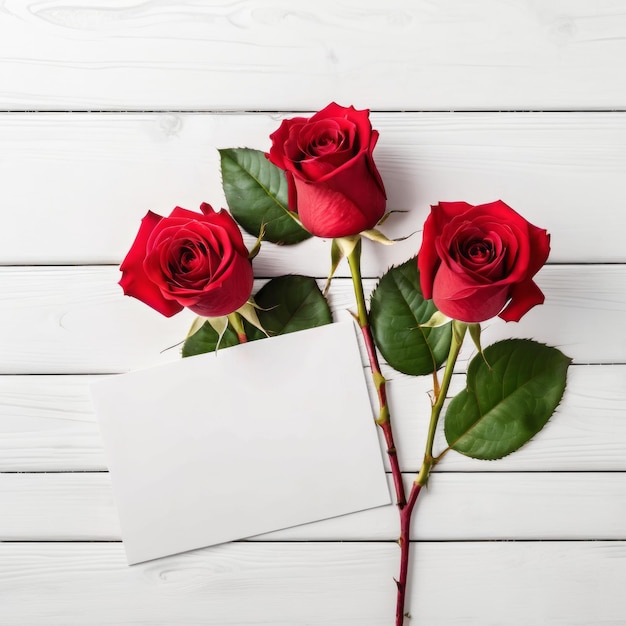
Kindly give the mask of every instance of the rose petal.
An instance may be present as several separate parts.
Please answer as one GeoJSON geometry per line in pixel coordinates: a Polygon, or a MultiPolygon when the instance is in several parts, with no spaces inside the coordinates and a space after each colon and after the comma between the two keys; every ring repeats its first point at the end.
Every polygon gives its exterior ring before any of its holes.
{"type": "Polygon", "coordinates": [[[386,192],[382,178],[374,162],[372,154],[377,142],[379,135],[378,131],[372,129],[370,138],[369,149],[367,153],[367,163],[370,174],[374,177],[382,193],[386,196],[386,192]]]}
{"type": "Polygon", "coordinates": [[[369,175],[365,156],[360,156],[352,169],[338,172],[324,184],[304,182],[296,179],[296,185],[298,196],[298,212],[304,226],[308,231],[317,236],[331,238],[353,235],[365,230],[373,228],[383,216],[386,205],[386,197],[373,178],[369,175]]]}
{"type": "Polygon", "coordinates": [[[122,277],[119,283],[126,295],[133,297],[143,302],[165,316],[170,317],[181,311],[183,307],[173,300],[164,298],[158,285],[149,278],[144,268],[144,263],[146,256],[146,247],[148,239],[156,226],[160,223],[163,218],[149,210],[142,220],[138,233],[128,253],[120,266],[122,277]]]}
{"type": "Polygon", "coordinates": [[[286,171],[289,208],[298,212],[305,228],[317,236],[326,237],[351,235],[374,227],[385,212],[386,196],[382,180],[375,166],[371,152],[378,138],[378,133],[372,130],[368,110],[357,111],[354,107],[342,107],[333,102],[309,119],[297,118],[282,122],[278,130],[271,135],[272,147],[267,155],[271,162],[286,171]],[[313,191],[306,183],[323,186],[324,190],[313,191]]]}
{"type": "Polygon", "coordinates": [[[518,321],[532,308],[543,303],[545,299],[544,294],[532,280],[529,280],[512,286],[510,295],[512,299],[499,315],[504,321],[518,321]]]}
{"type": "Polygon", "coordinates": [[[282,121],[278,129],[270,135],[272,143],[269,153],[266,153],[266,157],[276,166],[284,170],[288,169],[288,165],[285,152],[285,145],[289,137],[291,131],[293,127],[301,125],[307,121],[307,118],[297,117],[296,118],[286,119],[282,121]]]}
{"type": "Polygon", "coordinates": [[[297,190],[294,177],[292,173],[286,170],[285,174],[287,182],[288,190],[288,207],[290,211],[297,212],[297,190]]]}
{"type": "Polygon", "coordinates": [[[347,236],[369,229],[368,219],[359,206],[353,202],[342,193],[321,185],[297,180],[296,185],[298,190],[299,206],[299,216],[304,227],[311,233],[319,237],[332,238],[347,236]],[[323,211],[317,210],[320,206],[329,208],[323,211]]]}
{"type": "Polygon", "coordinates": [[[508,298],[508,286],[484,284],[478,284],[464,274],[452,271],[446,264],[442,264],[437,271],[434,282],[432,299],[439,310],[449,317],[462,321],[470,323],[480,322],[495,316],[502,310],[508,298]]]}
{"type": "Polygon", "coordinates": [[[253,276],[252,265],[248,259],[237,255],[220,282],[209,284],[194,304],[188,307],[198,315],[209,317],[216,317],[229,314],[243,306],[250,296],[253,285],[253,276]]]}
{"type": "Polygon", "coordinates": [[[248,251],[245,245],[241,231],[232,217],[225,209],[222,209],[212,216],[211,223],[222,227],[227,233],[229,243],[237,252],[243,256],[248,256],[248,251]]]}
{"type": "Polygon", "coordinates": [[[436,272],[441,262],[441,257],[437,251],[439,238],[444,227],[452,218],[464,212],[472,206],[464,202],[447,203],[443,202],[436,205],[431,206],[431,211],[424,223],[421,246],[418,255],[418,267],[420,274],[420,285],[425,299],[432,299],[433,284],[436,272]]]}

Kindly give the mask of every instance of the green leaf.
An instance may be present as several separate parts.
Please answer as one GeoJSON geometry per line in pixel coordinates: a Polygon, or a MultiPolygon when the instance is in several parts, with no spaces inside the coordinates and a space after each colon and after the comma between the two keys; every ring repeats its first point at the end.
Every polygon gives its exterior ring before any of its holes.
{"type": "Polygon", "coordinates": [[[567,370],[571,360],[557,349],[527,339],[510,339],[493,344],[484,350],[484,358],[478,354],[470,363],[467,374],[467,388],[452,399],[446,413],[444,428],[446,438],[451,448],[472,458],[492,460],[508,455],[519,448],[543,428],[558,405],[565,390],[567,370]]]}
{"type": "MultiPolygon", "coordinates": [[[[246,336],[250,342],[270,336],[280,335],[332,323],[332,316],[328,303],[313,278],[299,275],[287,275],[272,279],[254,295],[254,305],[244,305],[238,312],[242,315],[246,336]],[[257,323],[264,329],[265,333],[257,327],[257,323]]],[[[239,344],[237,334],[230,323],[221,337],[210,321],[206,321],[202,326],[185,340],[182,351],[184,357],[215,351],[219,341],[219,350],[239,344]]]]}
{"type": "Polygon", "coordinates": [[[182,356],[186,357],[215,351],[219,341],[219,350],[239,344],[237,335],[232,326],[228,325],[221,338],[219,333],[208,320],[200,328],[186,339],[183,345],[182,352],[182,356]]]}
{"type": "MultiPolygon", "coordinates": [[[[332,322],[332,315],[327,302],[313,278],[299,275],[287,275],[272,279],[255,294],[254,299],[257,306],[257,315],[262,326],[270,336],[279,335],[324,325],[332,322]]],[[[246,334],[251,340],[260,339],[265,336],[257,329],[246,323],[246,334]]]]}
{"type": "Polygon", "coordinates": [[[235,220],[249,233],[258,237],[264,224],[266,240],[278,244],[294,244],[304,240],[311,236],[297,221],[297,216],[288,210],[287,183],[284,172],[269,161],[261,151],[244,148],[220,150],[223,188],[230,211],[235,220]]]}
{"type": "Polygon", "coordinates": [[[399,266],[391,268],[381,279],[371,297],[370,320],[375,341],[385,360],[395,369],[403,373],[413,375],[425,375],[437,370],[445,361],[449,352],[451,337],[451,323],[434,328],[423,327],[432,317],[437,310],[432,301],[424,299],[421,291],[416,257],[399,266]]]}

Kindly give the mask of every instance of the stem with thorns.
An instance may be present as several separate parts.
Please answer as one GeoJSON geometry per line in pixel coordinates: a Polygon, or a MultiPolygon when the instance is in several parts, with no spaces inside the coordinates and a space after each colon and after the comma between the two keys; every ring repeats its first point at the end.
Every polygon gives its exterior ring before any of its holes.
{"type": "Polygon", "coordinates": [[[359,240],[347,257],[351,273],[357,306],[357,318],[362,334],[366,348],[371,369],[371,373],[379,401],[379,414],[376,422],[380,427],[384,435],[395,488],[397,505],[400,510],[405,506],[406,500],[396,448],[394,442],[386,391],[386,379],[382,375],[373,338],[364,296],[360,266],[361,240],[359,240]]]}
{"type": "Polygon", "coordinates": [[[410,544],[410,531],[412,514],[421,490],[427,483],[431,471],[441,457],[433,457],[433,447],[437,424],[447,395],[454,368],[467,328],[467,324],[452,320],[452,339],[442,381],[440,385],[436,370],[433,374],[434,393],[424,458],[419,472],[413,484],[407,501],[394,442],[386,391],[386,380],[381,372],[364,297],[360,265],[361,243],[360,238],[351,252],[347,255],[357,304],[357,319],[362,333],[370,364],[372,377],[379,400],[379,415],[376,421],[383,431],[387,448],[387,453],[391,467],[400,519],[400,534],[399,543],[401,551],[399,577],[397,581],[396,626],[403,626],[405,615],[406,593],[409,568],[410,544]]]}
{"type": "Polygon", "coordinates": [[[396,626],[403,626],[405,615],[404,611],[408,574],[410,542],[410,529],[413,510],[422,487],[427,484],[430,473],[442,456],[433,458],[433,447],[437,424],[448,392],[454,368],[467,328],[467,324],[452,320],[452,339],[440,389],[435,389],[424,457],[420,470],[412,486],[407,505],[400,510],[400,520],[401,532],[399,541],[401,552],[400,574],[397,583],[396,626]]]}

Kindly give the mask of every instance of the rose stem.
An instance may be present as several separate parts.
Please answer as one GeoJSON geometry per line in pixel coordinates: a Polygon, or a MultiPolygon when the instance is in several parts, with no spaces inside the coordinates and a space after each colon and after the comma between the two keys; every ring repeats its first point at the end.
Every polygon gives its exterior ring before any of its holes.
{"type": "Polygon", "coordinates": [[[348,260],[357,304],[357,317],[367,351],[372,376],[379,402],[379,414],[376,422],[383,432],[387,448],[387,452],[392,472],[396,496],[397,507],[402,510],[406,503],[404,488],[396,448],[394,442],[386,391],[386,379],[382,375],[372,334],[364,296],[360,266],[361,242],[360,238],[348,256],[348,260]]]}
{"type": "Polygon", "coordinates": [[[455,364],[467,329],[467,324],[453,320],[452,325],[452,339],[440,389],[436,391],[431,410],[431,414],[424,457],[420,470],[412,486],[407,504],[400,512],[400,518],[401,532],[399,541],[401,552],[400,572],[397,587],[396,626],[402,626],[405,618],[404,611],[408,573],[410,541],[410,529],[412,512],[422,487],[426,485],[432,468],[437,464],[441,457],[434,458],[432,453],[436,429],[441,411],[446,398],[455,364]]]}
{"type": "Polygon", "coordinates": [[[238,337],[239,343],[245,343],[248,341],[242,321],[240,316],[237,312],[233,312],[227,316],[229,321],[233,327],[238,337]]]}

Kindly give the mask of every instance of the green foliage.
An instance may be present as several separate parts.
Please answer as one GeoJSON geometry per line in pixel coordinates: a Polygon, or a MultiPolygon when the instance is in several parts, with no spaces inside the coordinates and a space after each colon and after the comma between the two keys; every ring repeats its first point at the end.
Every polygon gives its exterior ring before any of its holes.
{"type": "Polygon", "coordinates": [[[226,329],[220,341],[219,334],[211,325],[207,320],[199,330],[185,340],[182,350],[182,356],[186,357],[215,351],[217,345],[219,340],[219,349],[230,347],[238,344],[239,342],[237,335],[230,325],[226,329]]]}
{"type": "MultiPolygon", "coordinates": [[[[255,296],[255,301],[258,307],[257,312],[259,320],[266,331],[270,336],[288,333],[324,325],[332,322],[332,316],[328,303],[313,278],[299,275],[287,275],[271,279],[255,296]]],[[[250,339],[258,339],[264,336],[260,331],[246,324],[246,333],[250,339]]]]}
{"type": "MultiPolygon", "coordinates": [[[[332,322],[332,313],[314,278],[298,275],[288,275],[271,279],[255,296],[257,318],[268,335],[262,332],[244,319],[242,321],[248,340],[252,341],[275,335],[280,335],[324,325],[332,322]]],[[[215,351],[218,344],[219,334],[207,320],[199,330],[186,339],[181,353],[185,357],[215,351]]],[[[239,344],[237,334],[229,323],[219,343],[219,350],[239,344]]]]}
{"type": "Polygon", "coordinates": [[[381,279],[371,297],[370,320],[376,345],[387,362],[395,369],[403,373],[413,375],[425,375],[437,370],[445,361],[449,351],[451,339],[451,323],[435,328],[426,328],[421,325],[429,321],[437,310],[432,301],[424,299],[421,291],[416,257],[399,266],[391,268],[381,279]]]}
{"type": "Polygon", "coordinates": [[[247,232],[258,237],[262,226],[265,225],[264,239],[277,244],[294,244],[304,240],[311,236],[306,230],[301,227],[288,210],[287,183],[284,172],[271,163],[261,151],[245,148],[220,150],[221,165],[223,186],[228,206],[233,217],[247,232]]]}
{"type": "Polygon", "coordinates": [[[451,448],[473,458],[491,460],[503,457],[517,450],[543,428],[558,405],[565,390],[567,370],[571,360],[557,349],[530,340],[520,339],[510,339],[493,344],[484,350],[484,356],[478,355],[470,362],[467,374],[467,388],[452,399],[446,413],[444,428],[446,438],[451,448]]]}

